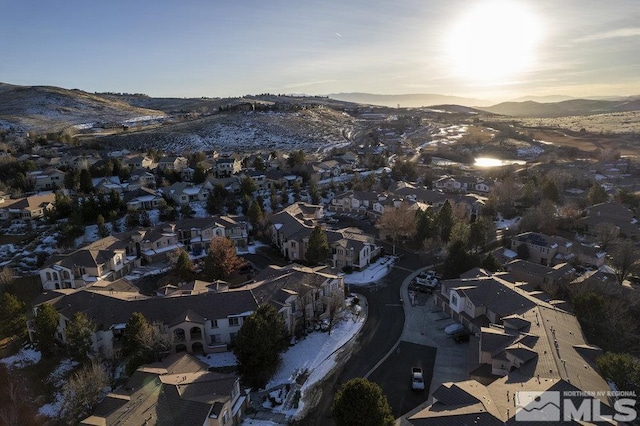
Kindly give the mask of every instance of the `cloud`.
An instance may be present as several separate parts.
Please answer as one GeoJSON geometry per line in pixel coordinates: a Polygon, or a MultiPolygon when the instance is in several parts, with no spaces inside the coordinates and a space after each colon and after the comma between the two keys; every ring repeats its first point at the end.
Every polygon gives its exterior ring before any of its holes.
{"type": "Polygon", "coordinates": [[[623,28],[616,30],[598,33],[583,37],[576,40],[576,42],[589,42],[593,41],[613,39],[618,38],[622,38],[635,37],[640,36],[640,28],[623,28]]]}

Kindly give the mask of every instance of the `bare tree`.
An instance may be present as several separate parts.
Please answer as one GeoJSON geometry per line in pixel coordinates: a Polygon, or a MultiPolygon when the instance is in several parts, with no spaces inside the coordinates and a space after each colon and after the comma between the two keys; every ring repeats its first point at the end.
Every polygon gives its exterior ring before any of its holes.
{"type": "Polygon", "coordinates": [[[398,208],[386,210],[378,219],[375,226],[379,230],[386,236],[390,237],[393,243],[393,253],[395,256],[396,246],[401,238],[410,238],[416,233],[416,225],[415,212],[411,210],[407,202],[402,202],[398,208]]]}
{"type": "Polygon", "coordinates": [[[612,246],[612,255],[609,262],[609,266],[613,269],[616,278],[619,284],[622,284],[627,278],[640,271],[640,251],[634,242],[630,240],[617,240],[612,246]]]}
{"type": "Polygon", "coordinates": [[[69,424],[76,424],[84,418],[91,414],[99,402],[104,396],[105,392],[105,388],[109,385],[110,381],[109,375],[100,364],[95,362],[83,368],[72,377],[66,384],[64,388],[63,395],[62,415],[69,424]]]}
{"type": "Polygon", "coordinates": [[[606,251],[609,247],[613,241],[615,241],[619,234],[619,228],[615,225],[609,222],[602,222],[595,226],[596,236],[600,244],[602,251],[606,251]]]}
{"type": "Polygon", "coordinates": [[[334,327],[341,319],[340,313],[344,307],[344,298],[340,291],[331,295],[327,306],[329,317],[329,326],[328,330],[329,336],[334,327]]]}

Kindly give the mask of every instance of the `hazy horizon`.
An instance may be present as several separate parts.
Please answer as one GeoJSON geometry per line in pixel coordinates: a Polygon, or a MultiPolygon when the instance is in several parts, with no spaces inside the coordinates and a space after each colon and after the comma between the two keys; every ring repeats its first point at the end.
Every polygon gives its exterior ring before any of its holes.
{"type": "Polygon", "coordinates": [[[462,0],[411,0],[379,4],[358,0],[309,3],[277,0],[267,3],[253,1],[217,4],[198,0],[179,4],[166,4],[143,0],[135,2],[37,2],[30,0],[5,4],[0,19],[1,54],[0,81],[21,85],[49,85],[95,92],[143,93],[156,97],[225,97],[264,93],[302,93],[313,95],[356,92],[385,95],[436,94],[501,102],[522,97],[566,96],[571,97],[627,96],[640,94],[640,8],[632,1],[614,0],[607,2],[568,0],[559,3],[549,0],[477,0],[471,4],[462,0]]]}

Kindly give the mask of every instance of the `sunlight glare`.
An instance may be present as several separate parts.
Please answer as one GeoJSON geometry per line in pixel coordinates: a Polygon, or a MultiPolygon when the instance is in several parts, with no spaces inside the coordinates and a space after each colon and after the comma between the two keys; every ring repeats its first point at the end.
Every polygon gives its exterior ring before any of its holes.
{"type": "Polygon", "coordinates": [[[514,77],[535,65],[535,50],[543,32],[536,14],[519,3],[511,1],[485,1],[477,5],[465,13],[454,27],[449,37],[447,49],[454,74],[468,80],[477,80],[496,83],[502,80],[514,77]]]}

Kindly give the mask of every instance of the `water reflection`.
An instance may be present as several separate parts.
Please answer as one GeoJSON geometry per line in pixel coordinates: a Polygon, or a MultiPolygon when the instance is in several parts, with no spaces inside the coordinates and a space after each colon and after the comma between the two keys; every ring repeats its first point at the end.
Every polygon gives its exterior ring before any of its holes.
{"type": "Polygon", "coordinates": [[[475,159],[474,165],[478,167],[487,167],[485,168],[494,167],[499,167],[503,166],[516,164],[517,165],[523,165],[527,162],[520,160],[503,160],[495,158],[489,157],[479,157],[475,159]]]}

